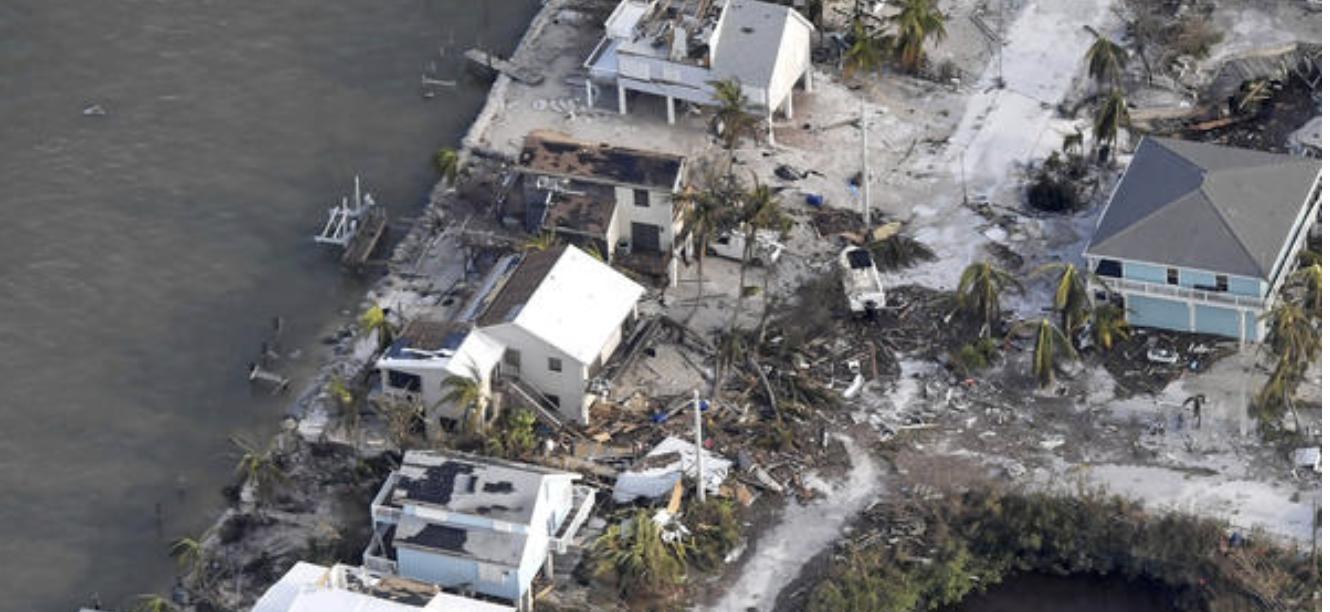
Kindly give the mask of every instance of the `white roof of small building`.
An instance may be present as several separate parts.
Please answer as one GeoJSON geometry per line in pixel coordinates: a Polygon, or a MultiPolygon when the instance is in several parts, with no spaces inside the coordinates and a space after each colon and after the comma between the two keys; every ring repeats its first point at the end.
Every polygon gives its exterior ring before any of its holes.
{"type": "Polygon", "coordinates": [[[339,565],[332,568],[301,561],[297,563],[256,602],[251,612],[514,612],[515,608],[437,591],[437,587],[400,578],[382,576],[366,570],[339,565]]]}
{"type": "Polygon", "coordinates": [[[640,285],[576,247],[565,246],[528,255],[512,274],[480,320],[482,326],[511,323],[548,343],[583,364],[593,363],[607,340],[633,311],[645,291],[640,285]]]}
{"type": "Polygon", "coordinates": [[[503,345],[479,329],[458,328],[458,324],[420,321],[413,321],[375,364],[379,369],[442,369],[450,374],[474,379],[491,370],[501,359],[504,349],[503,345]]]}
{"type": "Polygon", "coordinates": [[[786,31],[791,28],[803,28],[810,32],[815,28],[798,11],[786,6],[753,0],[729,0],[720,18],[712,56],[712,72],[719,78],[736,78],[745,85],[764,88],[770,87],[778,62],[808,60],[791,56],[782,49],[786,31]]]}

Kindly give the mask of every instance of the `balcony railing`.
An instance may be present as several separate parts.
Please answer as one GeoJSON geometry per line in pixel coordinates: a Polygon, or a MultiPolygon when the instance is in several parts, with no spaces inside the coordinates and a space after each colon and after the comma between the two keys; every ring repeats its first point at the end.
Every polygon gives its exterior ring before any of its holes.
{"type": "Polygon", "coordinates": [[[1222,292],[1208,291],[1186,287],[1137,281],[1120,278],[1101,277],[1110,289],[1117,291],[1128,291],[1193,300],[1200,302],[1242,307],[1263,310],[1265,306],[1265,302],[1263,298],[1252,296],[1245,296],[1222,292]]]}

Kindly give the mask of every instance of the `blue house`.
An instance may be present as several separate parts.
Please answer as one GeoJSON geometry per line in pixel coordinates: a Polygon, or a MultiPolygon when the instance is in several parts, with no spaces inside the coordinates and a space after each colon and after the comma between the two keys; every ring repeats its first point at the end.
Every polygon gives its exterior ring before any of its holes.
{"type": "Polygon", "coordinates": [[[595,492],[588,487],[573,484],[581,475],[546,468],[459,453],[411,450],[405,454],[401,468],[390,476],[372,503],[373,536],[362,560],[366,568],[440,586],[470,596],[483,596],[512,603],[522,610],[532,609],[532,581],[544,567],[547,579],[552,578],[552,553],[564,553],[591,510],[595,492]]]}
{"type": "Polygon", "coordinates": [[[1084,253],[1089,266],[1121,301],[1131,325],[1227,336],[1243,342],[1261,342],[1266,330],[1259,317],[1271,307],[1285,278],[1294,269],[1310,228],[1319,218],[1321,202],[1321,160],[1160,138],[1144,138],[1118,184],[1084,253]]]}

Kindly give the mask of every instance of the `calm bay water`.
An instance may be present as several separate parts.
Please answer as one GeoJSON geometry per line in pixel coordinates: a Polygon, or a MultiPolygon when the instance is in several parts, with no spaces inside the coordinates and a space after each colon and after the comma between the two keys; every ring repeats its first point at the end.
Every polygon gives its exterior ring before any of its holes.
{"type": "Polygon", "coordinates": [[[166,590],[173,574],[165,543],[175,536],[197,533],[217,515],[233,461],[227,438],[235,432],[266,439],[290,400],[252,393],[244,380],[244,365],[255,357],[274,314],[286,318],[285,348],[305,347],[305,357],[286,364],[287,372],[306,375],[314,365],[309,349],[318,334],[356,304],[365,287],[340,275],[332,253],[311,243],[329,205],[347,190],[356,172],[397,215],[414,215],[434,178],[428,159],[435,147],[455,142],[483,102],[487,86],[464,76],[459,53],[478,42],[507,52],[537,9],[536,0],[282,0],[4,0],[0,10],[0,424],[0,611],[71,610],[97,593],[107,606],[122,604],[135,593],[166,590]],[[432,60],[441,78],[457,78],[460,86],[429,101],[419,95],[420,72],[432,60]],[[82,110],[96,104],[106,115],[85,117],[82,110]]]}
{"type": "Polygon", "coordinates": [[[1024,574],[1011,577],[985,593],[971,596],[954,606],[946,608],[941,612],[1174,612],[1171,594],[1160,585],[1141,581],[1131,581],[1115,576],[1104,577],[1088,575],[1058,576],[1039,574],[1024,574]]]}

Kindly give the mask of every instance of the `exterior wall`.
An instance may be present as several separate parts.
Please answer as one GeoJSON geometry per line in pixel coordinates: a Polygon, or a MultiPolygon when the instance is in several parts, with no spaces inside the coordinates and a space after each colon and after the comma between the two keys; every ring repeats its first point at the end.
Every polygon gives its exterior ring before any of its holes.
{"type": "Polygon", "coordinates": [[[1226,336],[1236,338],[1241,336],[1242,328],[1241,313],[1237,310],[1212,306],[1194,305],[1195,332],[1226,336]]]}
{"type": "MultiPolygon", "coordinates": [[[[510,323],[484,328],[490,334],[505,346],[520,353],[520,366],[517,376],[542,392],[559,397],[559,411],[565,419],[585,424],[587,417],[585,408],[587,404],[585,371],[587,366],[532,335],[524,329],[510,323]],[[559,358],[562,362],[562,372],[551,372],[548,367],[548,358],[559,358]]],[[[508,364],[504,363],[500,367],[506,369],[508,364]]]]}
{"type": "Polygon", "coordinates": [[[510,600],[517,600],[523,595],[518,568],[507,568],[492,564],[446,556],[405,547],[398,547],[397,552],[400,576],[452,588],[470,588],[480,593],[510,600]],[[483,573],[503,576],[499,581],[481,581],[482,566],[487,570],[483,573]]]}
{"type": "Polygon", "coordinates": [[[1156,265],[1134,262],[1123,262],[1123,277],[1132,280],[1162,284],[1166,284],[1167,277],[1165,267],[1156,265]]]}
{"type": "MultiPolygon", "coordinates": [[[[432,422],[441,416],[456,420],[461,416],[460,406],[453,402],[444,402],[443,398],[448,392],[446,385],[447,378],[452,375],[441,363],[421,361],[421,367],[410,367],[410,362],[398,361],[392,367],[380,369],[382,385],[385,391],[392,392],[394,388],[389,386],[389,370],[416,375],[421,379],[420,397],[423,404],[429,411],[429,416],[432,422]],[[424,367],[427,363],[430,367],[424,367]]],[[[489,398],[492,388],[491,372],[480,372],[480,388],[483,397],[489,398]]]]}
{"type": "Polygon", "coordinates": [[[635,188],[615,186],[616,202],[616,226],[618,237],[631,238],[631,223],[649,224],[660,228],[660,247],[663,253],[672,250],[674,242],[673,204],[671,192],[648,190],[649,207],[636,206],[634,198],[635,188]]]}
{"type": "Polygon", "coordinates": [[[1132,325],[1152,327],[1181,331],[1190,331],[1190,315],[1187,304],[1183,302],[1134,294],[1128,294],[1126,298],[1127,321],[1132,325]]]}
{"type": "Polygon", "coordinates": [[[1229,280],[1229,293],[1240,295],[1255,297],[1260,297],[1264,295],[1264,286],[1267,284],[1257,279],[1246,277],[1231,277],[1229,280]]]}
{"type": "Polygon", "coordinates": [[[785,29],[779,53],[767,98],[772,104],[773,109],[791,95],[795,85],[810,67],[810,34],[808,29],[792,23],[785,29]]]}
{"type": "Polygon", "coordinates": [[[1322,179],[1319,174],[1308,193],[1307,200],[1296,224],[1290,233],[1281,249],[1280,263],[1276,265],[1273,281],[1276,288],[1281,286],[1288,273],[1292,271],[1296,265],[1296,254],[1304,243],[1313,221],[1319,213],[1321,207],[1322,193],[1322,179]]]}
{"type": "Polygon", "coordinates": [[[455,513],[433,507],[412,504],[404,506],[402,510],[404,515],[414,515],[433,523],[446,523],[451,525],[469,527],[492,531],[500,531],[518,533],[526,533],[528,525],[493,520],[479,516],[455,513]]]}
{"type": "Polygon", "coordinates": [[[619,76],[619,86],[629,89],[662,96],[670,96],[702,105],[714,105],[710,86],[705,83],[715,78],[707,68],[688,64],[672,62],[666,59],[625,53],[621,46],[618,52],[619,76]]]}
{"type": "Polygon", "coordinates": [[[1186,287],[1214,287],[1216,284],[1216,275],[1212,273],[1183,268],[1179,270],[1179,285],[1186,287]]]}

